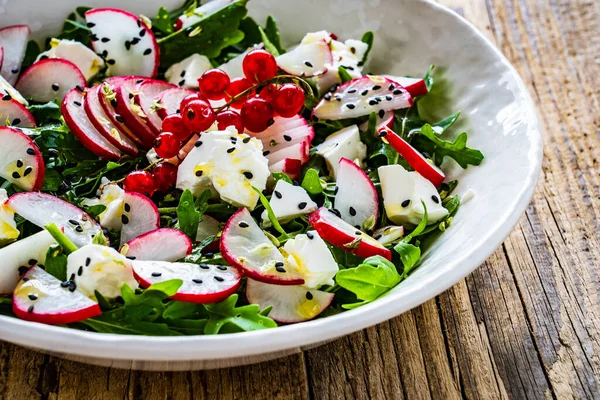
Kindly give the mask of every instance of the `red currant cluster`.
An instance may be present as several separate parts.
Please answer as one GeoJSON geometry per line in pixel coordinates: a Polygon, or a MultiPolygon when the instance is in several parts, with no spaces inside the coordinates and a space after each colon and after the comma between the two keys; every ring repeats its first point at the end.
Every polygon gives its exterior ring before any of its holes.
{"type": "MultiPolygon", "coordinates": [[[[194,133],[206,131],[216,122],[220,131],[232,125],[241,133],[245,130],[256,133],[262,132],[272,124],[275,116],[290,118],[299,113],[304,106],[305,94],[302,88],[292,83],[277,84],[273,83],[265,83],[277,75],[278,69],[274,56],[265,50],[257,49],[251,51],[244,57],[242,66],[245,77],[231,79],[225,71],[216,68],[206,71],[198,80],[199,92],[189,95],[182,100],[179,107],[180,113],[170,115],[163,119],[162,133],[157,136],[154,145],[154,149],[158,156],[164,159],[170,159],[178,156],[183,144],[187,142],[194,133]],[[213,109],[210,103],[210,101],[226,100],[226,105],[213,109]]],[[[154,167],[151,173],[144,171],[134,171],[124,179],[124,189],[151,195],[156,191],[166,192],[176,184],[177,166],[167,162],[163,162],[154,167]]]]}

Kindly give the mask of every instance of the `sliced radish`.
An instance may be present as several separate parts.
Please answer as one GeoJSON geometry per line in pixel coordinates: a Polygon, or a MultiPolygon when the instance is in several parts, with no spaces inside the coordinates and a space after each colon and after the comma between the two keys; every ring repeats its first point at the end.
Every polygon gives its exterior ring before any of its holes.
{"type": "Polygon", "coordinates": [[[111,144],[125,153],[134,157],[138,155],[138,149],[136,144],[127,136],[111,121],[101,105],[100,98],[102,87],[101,85],[96,85],[87,92],[84,98],[84,107],[86,114],[93,125],[104,138],[111,144]]]}
{"type": "Polygon", "coordinates": [[[365,258],[376,255],[380,255],[391,261],[391,252],[370,236],[359,230],[346,222],[339,217],[337,210],[332,210],[322,207],[309,217],[309,222],[324,240],[335,246],[365,258]]]}
{"type": "Polygon", "coordinates": [[[192,91],[192,90],[180,88],[173,88],[165,91],[160,94],[154,99],[153,103],[156,104],[158,116],[163,119],[169,115],[179,113],[180,109],[180,104],[183,99],[189,95],[197,92],[192,91]]]}
{"type": "Polygon", "coordinates": [[[88,117],[83,106],[84,100],[84,94],[78,89],[72,89],[64,97],[61,107],[61,111],[67,125],[72,132],[82,143],[87,148],[99,157],[109,160],[118,160],[121,156],[120,150],[109,142],[94,126],[88,117]]]}
{"type": "Polygon", "coordinates": [[[242,208],[229,219],[223,231],[220,247],[223,258],[231,265],[243,271],[245,275],[257,280],[267,283],[277,283],[283,285],[296,285],[303,284],[304,280],[294,272],[285,269],[285,261],[282,255],[256,223],[246,208],[242,208]]]}
{"type": "Polygon", "coordinates": [[[92,32],[90,39],[95,52],[102,55],[108,65],[108,71],[110,75],[115,76],[123,75],[124,76],[133,75],[149,77],[157,76],[160,58],[158,45],[153,33],[142,18],[121,9],[109,8],[98,8],[87,11],[85,15],[86,21],[92,32]]]}
{"type": "Polygon", "coordinates": [[[385,127],[379,128],[379,135],[383,141],[390,144],[406,161],[414,170],[433,183],[434,187],[439,187],[445,179],[445,175],[442,170],[426,159],[422,154],[389,128],[385,127]]]}
{"type": "Polygon", "coordinates": [[[432,224],[440,220],[448,215],[448,211],[442,204],[441,199],[434,185],[428,180],[417,172],[414,171],[410,172],[406,170],[400,165],[389,165],[378,168],[378,173],[382,191],[383,201],[387,218],[396,224],[401,225],[407,224],[416,225],[420,223],[424,216],[425,212],[424,203],[427,210],[428,224],[432,224]]]}
{"type": "Polygon", "coordinates": [[[0,188],[0,248],[1,248],[13,242],[19,238],[20,232],[17,226],[15,218],[15,213],[6,202],[8,199],[8,195],[5,189],[0,188]]]}
{"type": "MultiPolygon", "coordinates": [[[[395,115],[393,111],[384,112],[383,110],[380,110],[376,119],[376,130],[377,130],[383,127],[393,128],[395,117],[395,115]]],[[[361,132],[367,132],[368,128],[369,121],[368,120],[358,126],[361,132]]]]}
{"type": "MultiPolygon", "coordinates": [[[[296,137],[289,135],[284,135],[286,138],[265,140],[263,142],[264,153],[268,159],[274,159],[279,158],[280,161],[282,155],[285,158],[293,158],[297,155],[295,153],[300,150],[298,158],[303,160],[301,161],[307,161],[306,156],[306,149],[310,150],[311,140],[309,135],[296,137]],[[287,153],[282,151],[278,156],[274,154],[277,153],[296,145],[298,146],[296,150],[289,149],[287,153]],[[273,156],[269,157],[271,153],[273,156]]],[[[304,135],[305,132],[299,133],[304,135]]]]}
{"type": "Polygon", "coordinates": [[[134,273],[141,287],[148,287],[153,284],[174,279],[182,280],[183,284],[171,299],[181,301],[202,304],[216,303],[224,300],[236,291],[241,282],[242,274],[235,268],[223,265],[212,265],[204,263],[199,264],[185,263],[175,263],[159,261],[136,261],[133,264],[134,273]]]}
{"type": "Polygon", "coordinates": [[[274,123],[262,132],[258,133],[246,132],[248,134],[262,140],[265,139],[275,137],[279,137],[293,130],[299,129],[303,129],[311,135],[311,140],[314,136],[314,130],[306,120],[301,115],[296,115],[290,118],[285,118],[278,116],[274,117],[274,123]]]}
{"type": "Polygon", "coordinates": [[[286,53],[281,55],[276,58],[278,66],[288,74],[299,76],[308,77],[316,76],[327,72],[327,65],[331,64],[333,60],[331,50],[327,42],[323,40],[308,44],[301,44],[294,49],[286,53]]]}
{"type": "Polygon", "coordinates": [[[9,127],[0,127],[0,161],[0,176],[11,182],[22,189],[28,191],[36,191],[41,190],[43,183],[45,172],[45,165],[39,149],[35,143],[26,135],[17,129],[9,127]]]}
{"type": "Polygon", "coordinates": [[[144,82],[145,78],[133,77],[129,77],[119,81],[113,88],[116,95],[114,99],[115,101],[113,105],[116,112],[124,119],[125,123],[132,131],[136,133],[138,138],[143,142],[144,148],[148,149],[153,147],[156,134],[150,127],[148,123],[148,117],[139,105],[135,101],[138,85],[144,82]]]}
{"type": "Polygon", "coordinates": [[[184,29],[196,23],[218,11],[234,1],[232,0],[214,0],[206,3],[201,6],[194,9],[192,13],[186,13],[180,16],[176,24],[176,30],[184,29]]]}
{"type": "Polygon", "coordinates": [[[342,84],[334,91],[326,94],[313,110],[312,115],[312,120],[336,120],[361,117],[381,110],[390,111],[407,108],[413,106],[413,100],[409,92],[395,82],[381,76],[365,76],[342,84]]]}
{"type": "Polygon", "coordinates": [[[325,159],[330,173],[335,179],[339,165],[339,162],[343,157],[353,161],[357,160],[361,163],[366,157],[367,148],[365,144],[361,141],[359,129],[355,124],[329,135],[325,141],[317,146],[317,153],[325,159]]]}
{"type": "Polygon", "coordinates": [[[19,79],[15,87],[24,97],[29,98],[37,102],[48,102],[57,99],[63,99],[70,90],[75,88],[79,88],[83,89],[86,85],[86,80],[77,66],[71,62],[63,59],[47,59],[36,62],[24,72],[19,79]]]}
{"type": "Polygon", "coordinates": [[[1,67],[4,61],[4,48],[0,46],[0,70],[1,68],[1,67]]]}
{"type": "Polygon", "coordinates": [[[113,88],[119,84],[128,77],[113,77],[106,80],[101,84],[101,88],[97,93],[98,100],[107,116],[114,126],[118,128],[120,132],[122,132],[139,147],[143,147],[143,142],[140,135],[132,130],[127,126],[124,118],[115,110],[116,102],[116,95],[113,88]]]}
{"type": "MultiPolygon", "coordinates": [[[[293,185],[283,180],[278,180],[274,188],[273,193],[269,203],[276,218],[282,223],[287,222],[302,215],[310,214],[318,208],[317,204],[312,200],[304,188],[293,185]]],[[[261,216],[264,225],[269,226],[270,223],[266,209],[261,216]]]]}
{"type": "Polygon", "coordinates": [[[206,214],[204,214],[198,226],[196,238],[196,242],[201,242],[211,236],[217,236],[221,231],[220,222],[216,219],[206,214]]]}
{"type": "Polygon", "coordinates": [[[309,157],[310,143],[306,141],[302,141],[282,149],[271,153],[266,156],[269,161],[270,165],[274,164],[287,158],[300,160],[303,165],[308,161],[309,157]]]}
{"type": "Polygon", "coordinates": [[[397,240],[404,236],[404,226],[387,226],[379,229],[373,232],[373,238],[383,245],[386,245],[392,243],[397,240]]]}
{"type": "Polygon", "coordinates": [[[0,45],[3,49],[4,56],[0,75],[6,79],[11,85],[14,85],[18,78],[22,62],[25,55],[27,45],[30,35],[30,28],[26,25],[18,25],[0,29],[0,45]]]}
{"type": "Polygon", "coordinates": [[[0,96],[4,99],[8,100],[12,98],[12,99],[25,106],[29,105],[27,100],[7,81],[0,75],[0,96]]]}
{"type": "Polygon", "coordinates": [[[167,228],[161,228],[141,235],[125,244],[120,252],[129,257],[133,257],[137,260],[148,260],[173,262],[181,259],[190,254],[192,250],[192,243],[188,236],[179,230],[167,228]]]}
{"type": "Polygon", "coordinates": [[[202,74],[213,67],[209,59],[203,55],[197,54],[192,54],[192,55],[183,60],[178,63],[172,65],[165,73],[165,77],[169,82],[182,88],[191,89],[198,89],[198,80],[202,74]]]}
{"type": "Polygon", "coordinates": [[[379,215],[379,197],[375,186],[363,169],[350,160],[342,158],[339,163],[336,184],[336,192],[334,205],[341,215],[342,219],[351,225],[366,230],[370,230],[374,227],[379,215]]]}
{"type": "Polygon", "coordinates": [[[126,192],[124,199],[124,212],[122,216],[123,226],[121,232],[121,245],[126,243],[144,234],[155,230],[160,227],[160,215],[158,209],[153,201],[147,197],[139,193],[133,192],[126,192]]]}
{"type": "Polygon", "coordinates": [[[86,213],[77,207],[71,204],[51,195],[37,192],[31,192],[27,193],[18,193],[10,197],[7,203],[15,212],[25,219],[40,227],[44,227],[49,224],[54,223],[59,227],[64,229],[65,235],[79,247],[90,244],[95,236],[101,231],[101,226],[92,218],[86,213]]]}
{"type": "Polygon", "coordinates": [[[0,101],[0,126],[10,126],[30,128],[36,127],[36,122],[32,114],[20,103],[12,98],[11,96],[5,95],[0,101]]]}
{"type": "Polygon", "coordinates": [[[95,76],[105,65],[104,60],[88,47],[77,41],[73,40],[67,40],[51,39],[50,43],[51,49],[42,53],[37,57],[36,61],[38,61],[50,58],[58,58],[68,60],[77,66],[84,76],[86,80],[89,80],[95,76]]]}
{"type": "Polygon", "coordinates": [[[287,158],[269,166],[270,172],[280,172],[284,173],[294,180],[299,178],[301,173],[302,161],[297,159],[291,159],[287,158]]]}
{"type": "Polygon", "coordinates": [[[22,275],[27,272],[30,267],[37,264],[42,265],[45,263],[47,251],[50,246],[55,243],[54,238],[45,230],[40,232],[26,238],[20,240],[0,249],[0,259],[2,259],[0,266],[0,294],[4,295],[12,293],[22,275]]]}
{"type": "Polygon", "coordinates": [[[424,96],[428,93],[428,89],[424,79],[418,78],[402,77],[398,76],[382,75],[385,77],[397,83],[403,87],[410,93],[412,97],[424,96]]]}
{"type": "Polygon", "coordinates": [[[333,300],[335,294],[317,290],[310,290],[301,286],[283,286],[263,283],[248,278],[246,285],[246,296],[250,303],[259,305],[261,309],[272,307],[268,316],[277,322],[287,324],[296,323],[306,321],[314,318],[324,311],[333,300]]]}
{"type": "Polygon", "coordinates": [[[29,321],[54,325],[64,325],[80,321],[97,316],[102,313],[98,304],[89,298],[65,285],[60,281],[39,267],[32,267],[23,277],[17,286],[13,294],[13,312],[18,318],[29,321]]]}
{"type": "Polygon", "coordinates": [[[143,112],[147,117],[147,125],[153,130],[155,134],[159,134],[162,130],[162,120],[158,114],[155,104],[155,98],[167,90],[175,88],[175,86],[167,82],[147,79],[138,85],[136,91],[137,92],[136,99],[137,104],[141,107],[143,112]]]}

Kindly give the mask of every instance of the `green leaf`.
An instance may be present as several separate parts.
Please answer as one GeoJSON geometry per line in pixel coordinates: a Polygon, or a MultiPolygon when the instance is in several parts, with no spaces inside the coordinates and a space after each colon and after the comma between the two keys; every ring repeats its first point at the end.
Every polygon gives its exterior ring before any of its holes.
{"type": "Polygon", "coordinates": [[[264,49],[276,57],[279,56],[279,52],[277,48],[269,39],[269,38],[265,32],[262,27],[258,26],[258,30],[260,34],[262,42],[264,46],[264,49]]]}
{"type": "Polygon", "coordinates": [[[435,69],[435,65],[430,65],[424,77],[424,81],[427,88],[428,92],[430,91],[434,83],[433,74],[433,70],[435,69]]]}
{"type": "Polygon", "coordinates": [[[62,30],[56,37],[58,39],[63,39],[74,40],[80,42],[86,46],[90,47],[90,41],[89,36],[91,31],[84,23],[80,22],[82,19],[82,14],[79,12],[86,12],[83,10],[90,9],[88,8],[79,7],[74,13],[69,14],[63,25],[62,30]]]}
{"type": "Polygon", "coordinates": [[[261,314],[259,306],[254,304],[238,307],[236,305],[238,298],[238,294],[233,294],[223,302],[214,304],[208,304],[204,306],[209,314],[209,317],[204,330],[204,334],[218,334],[222,329],[228,325],[232,325],[236,328],[242,331],[251,331],[277,327],[277,324],[271,319],[261,314]]]}
{"type": "Polygon", "coordinates": [[[402,277],[406,277],[410,273],[419,261],[421,256],[421,252],[420,248],[409,243],[402,241],[395,246],[394,249],[399,255],[404,268],[402,277]]]}
{"type": "MultiPolygon", "coordinates": [[[[393,288],[402,280],[393,263],[380,256],[373,256],[364,260],[364,262],[355,268],[350,268],[339,271],[336,276],[336,283],[343,288],[355,294],[358,299],[364,301],[363,304],[373,301],[390,291],[393,288]]],[[[347,304],[342,306],[347,309],[347,304]]],[[[354,306],[350,305],[348,307],[354,308],[354,306]]]]}
{"type": "Polygon", "coordinates": [[[177,336],[182,334],[171,329],[167,324],[132,320],[123,320],[120,316],[119,310],[106,312],[99,316],[94,318],[85,320],[80,322],[100,333],[108,333],[128,335],[163,336],[177,336]]]}
{"type": "Polygon", "coordinates": [[[321,194],[323,192],[323,188],[320,181],[319,174],[317,170],[312,168],[307,170],[302,181],[301,186],[303,188],[310,194],[315,195],[321,194]]]}
{"type": "Polygon", "coordinates": [[[286,53],[286,49],[281,45],[280,35],[276,20],[273,16],[269,15],[267,18],[266,23],[264,30],[269,40],[275,47],[280,55],[286,53]]]}
{"type": "Polygon", "coordinates": [[[275,182],[275,183],[279,180],[283,180],[291,184],[293,183],[291,179],[287,174],[280,172],[273,172],[272,175],[275,182]]]}
{"type": "Polygon", "coordinates": [[[372,31],[368,31],[363,34],[363,35],[361,39],[362,42],[367,44],[368,46],[367,50],[364,55],[362,60],[361,60],[363,64],[365,64],[368,58],[368,56],[373,46],[374,38],[374,34],[372,31]]]}
{"type": "MultiPolygon", "coordinates": [[[[24,57],[21,66],[21,71],[25,71],[30,66],[34,63],[40,53],[42,52],[38,43],[34,40],[30,40],[27,44],[24,57]]],[[[38,125],[44,124],[34,115],[36,121],[38,125]]]]}
{"type": "Polygon", "coordinates": [[[341,83],[345,83],[350,81],[353,79],[351,75],[347,72],[346,68],[342,66],[339,66],[338,69],[338,73],[340,77],[341,83]]]}
{"type": "Polygon", "coordinates": [[[174,32],[174,25],[171,19],[169,11],[164,7],[160,7],[158,11],[157,16],[152,22],[152,27],[157,29],[161,31],[162,33],[167,34],[174,32]]]}
{"type": "Polygon", "coordinates": [[[50,223],[44,227],[52,236],[56,241],[63,249],[66,254],[69,254],[78,250],[78,247],[64,234],[62,230],[57,227],[54,223],[50,223]]]}
{"type": "Polygon", "coordinates": [[[49,191],[52,192],[58,191],[61,186],[63,182],[63,178],[59,172],[53,169],[47,169],[45,173],[44,180],[42,188],[42,191],[47,192],[49,191]]]}
{"type": "Polygon", "coordinates": [[[288,238],[287,234],[280,224],[271,207],[269,202],[265,196],[263,195],[261,191],[254,187],[253,189],[259,196],[260,201],[267,211],[268,217],[275,230],[281,234],[282,236],[281,240],[288,238]]]}
{"type": "Polygon", "coordinates": [[[47,103],[42,104],[30,105],[28,108],[29,112],[33,115],[36,122],[39,127],[53,121],[60,121],[62,115],[59,104],[56,102],[52,101],[47,103]]]}
{"type": "Polygon", "coordinates": [[[454,142],[443,140],[437,135],[429,124],[425,124],[420,130],[420,134],[413,139],[414,146],[432,156],[433,160],[439,165],[446,156],[453,158],[461,167],[466,169],[470,165],[480,165],[485,156],[478,150],[467,147],[467,133],[464,132],[459,135],[454,142]]]}
{"type": "Polygon", "coordinates": [[[102,230],[96,234],[92,240],[92,244],[94,244],[104,246],[108,246],[108,241],[102,230]]]}
{"type": "Polygon", "coordinates": [[[177,209],[177,213],[179,229],[192,239],[194,242],[196,237],[199,223],[200,223],[201,217],[197,210],[196,204],[194,200],[192,192],[188,189],[186,189],[181,196],[177,209]]]}
{"type": "Polygon", "coordinates": [[[248,0],[235,0],[220,10],[205,17],[191,26],[171,34],[158,40],[160,48],[161,60],[161,66],[167,67],[195,53],[202,54],[209,58],[214,58],[220,55],[222,49],[236,44],[243,40],[245,34],[238,29],[240,22],[247,14],[246,4],[248,0]]]}
{"type": "Polygon", "coordinates": [[[46,260],[44,264],[46,272],[58,279],[62,282],[67,281],[67,256],[64,254],[60,245],[53,245],[48,248],[46,255],[46,260]]]}
{"type": "Polygon", "coordinates": [[[424,208],[424,215],[422,219],[415,229],[408,235],[407,234],[403,240],[403,242],[408,243],[415,237],[419,235],[426,229],[428,222],[428,213],[427,208],[424,202],[421,199],[421,202],[424,208]]]}
{"type": "Polygon", "coordinates": [[[237,45],[242,48],[249,48],[261,42],[262,40],[261,33],[259,30],[259,26],[255,20],[251,17],[247,16],[241,20],[238,29],[244,33],[244,40],[237,45]]]}

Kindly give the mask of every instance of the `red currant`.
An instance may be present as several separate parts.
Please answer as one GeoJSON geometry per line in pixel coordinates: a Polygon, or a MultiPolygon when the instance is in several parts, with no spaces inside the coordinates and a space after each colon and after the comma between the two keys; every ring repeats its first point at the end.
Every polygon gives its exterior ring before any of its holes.
{"type": "Polygon", "coordinates": [[[150,197],[153,195],[156,190],[156,183],[154,178],[149,172],[145,171],[137,170],[129,173],[125,178],[123,183],[123,187],[125,191],[142,193],[150,197]]]}
{"type": "Polygon", "coordinates": [[[278,67],[274,56],[270,53],[262,49],[256,49],[249,52],[244,58],[242,64],[243,71],[246,78],[253,83],[258,83],[273,78],[277,73],[278,67]]]}
{"type": "Polygon", "coordinates": [[[165,132],[170,132],[174,134],[180,142],[186,141],[189,137],[191,133],[184,124],[182,116],[179,114],[171,114],[164,119],[162,123],[162,130],[165,132]]]}
{"type": "Polygon", "coordinates": [[[154,167],[152,174],[157,185],[157,189],[161,192],[165,193],[175,186],[177,177],[177,166],[167,162],[163,162],[154,167]]]}
{"type": "MultiPolygon", "coordinates": [[[[244,78],[236,78],[231,81],[230,85],[226,93],[226,99],[229,101],[234,97],[245,91],[253,86],[251,82],[244,78]]],[[[234,102],[231,106],[240,109],[245,102],[248,98],[252,96],[254,92],[251,92],[239,99],[234,102]]]]}
{"type": "Polygon", "coordinates": [[[247,130],[256,133],[264,131],[269,126],[273,123],[273,118],[274,112],[271,103],[259,97],[255,97],[246,101],[241,110],[241,115],[243,123],[247,130]]]}
{"type": "Polygon", "coordinates": [[[221,112],[217,114],[216,119],[218,123],[218,129],[223,130],[230,126],[234,126],[239,133],[243,133],[244,127],[240,114],[234,111],[230,110],[226,110],[221,112]]]}
{"type": "Polygon", "coordinates": [[[186,105],[190,102],[196,100],[203,100],[208,102],[208,101],[201,93],[197,92],[198,93],[191,94],[187,96],[181,101],[179,109],[180,113],[186,105]]]}
{"type": "Polygon", "coordinates": [[[186,104],[182,111],[182,116],[185,126],[193,132],[202,132],[207,130],[215,122],[215,113],[211,106],[207,101],[201,100],[193,100],[186,104]]]}
{"type": "Polygon", "coordinates": [[[200,91],[207,99],[214,100],[219,100],[225,98],[225,92],[228,88],[230,84],[230,79],[226,72],[220,69],[215,68],[204,72],[198,80],[198,83],[200,91]]]}
{"type": "Polygon", "coordinates": [[[163,132],[157,136],[154,142],[154,148],[158,156],[162,158],[170,158],[175,157],[179,153],[180,147],[180,142],[175,134],[171,132],[163,132]]]}
{"type": "Polygon", "coordinates": [[[305,93],[299,86],[290,83],[286,83],[279,88],[275,94],[273,105],[274,110],[283,118],[289,118],[299,113],[303,109],[305,98],[305,93]]]}
{"type": "Polygon", "coordinates": [[[260,93],[258,95],[259,97],[271,102],[273,101],[276,93],[278,89],[278,85],[274,84],[269,84],[261,89],[260,93]]]}

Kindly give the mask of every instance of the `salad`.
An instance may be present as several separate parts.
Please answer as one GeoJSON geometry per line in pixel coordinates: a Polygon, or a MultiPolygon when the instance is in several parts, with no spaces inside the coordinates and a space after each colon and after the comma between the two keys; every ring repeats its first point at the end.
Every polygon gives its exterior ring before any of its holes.
{"type": "Polygon", "coordinates": [[[375,34],[367,31],[361,38],[340,38],[325,30],[307,33],[295,47],[283,48],[275,18],[269,17],[264,26],[247,15],[246,0],[217,0],[201,5],[189,0],[179,10],[160,9],[153,19],[118,9],[78,7],[67,19],[60,34],[41,45],[30,39],[30,28],[22,25],[0,29],[0,125],[0,313],[30,321],[104,333],[163,336],[217,334],[257,330],[326,317],[373,302],[392,290],[418,267],[422,250],[451,224],[462,200],[453,192],[458,182],[446,179],[442,166],[456,163],[463,168],[483,162],[482,152],[467,147],[467,132],[449,141],[445,134],[460,116],[458,112],[436,123],[423,116],[435,91],[433,66],[420,77],[372,74],[368,64],[375,34]]]}

